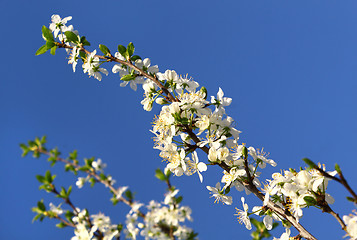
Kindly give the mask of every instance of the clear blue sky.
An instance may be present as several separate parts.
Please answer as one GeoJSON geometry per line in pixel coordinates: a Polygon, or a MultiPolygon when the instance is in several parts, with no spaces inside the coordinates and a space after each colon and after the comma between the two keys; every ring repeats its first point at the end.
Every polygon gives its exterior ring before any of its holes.
{"type": "MultiPolygon", "coordinates": [[[[42,45],[41,26],[49,24],[51,15],[73,16],[72,25],[92,43],[91,51],[101,43],[114,50],[118,44],[134,43],[139,55],[151,58],[153,64],[158,64],[161,70],[174,69],[181,74],[188,74],[208,89],[209,95],[216,95],[219,87],[234,101],[226,112],[237,121],[237,128],[242,131],[241,141],[258,148],[263,147],[278,164],[276,168],[266,168],[266,178],[275,171],[303,166],[302,157],[308,157],[315,161],[325,163],[330,170],[337,161],[353,187],[357,189],[356,179],[357,91],[357,2],[353,0],[336,1],[285,1],[281,0],[247,1],[113,1],[35,1],[1,0],[0,17],[2,24],[0,43],[2,47],[0,90],[0,160],[2,164],[0,172],[1,193],[0,204],[0,239],[69,239],[73,234],[72,229],[59,230],[54,227],[55,221],[30,223],[34,215],[30,210],[42,197],[46,203],[59,201],[39,190],[35,174],[43,174],[50,167],[46,160],[22,159],[18,144],[38,136],[48,135],[49,146],[57,146],[65,154],[77,148],[81,157],[99,157],[108,164],[107,172],[112,174],[120,185],[129,185],[139,200],[145,203],[152,199],[161,200],[166,187],[154,178],[154,169],[164,166],[152,145],[150,129],[153,115],[159,112],[158,107],[149,113],[142,110],[140,103],[142,92],[120,87],[119,76],[111,74],[100,82],[83,74],[79,69],[74,74],[62,50],[55,56],[48,55],[34,56],[35,51],[42,45]]],[[[241,207],[239,192],[233,194],[234,206],[215,205],[204,186],[216,184],[221,175],[219,169],[210,169],[201,185],[196,176],[173,178],[173,184],[180,188],[184,196],[183,204],[192,206],[194,222],[190,225],[199,233],[200,239],[249,239],[249,232],[234,219],[234,207],[241,207]]],[[[93,214],[101,210],[117,221],[129,210],[121,205],[112,207],[109,201],[110,195],[104,187],[98,186],[93,189],[85,188],[74,192],[73,199],[82,208],[87,207],[93,214]]],[[[301,221],[318,239],[341,239],[344,234],[333,218],[314,209],[304,209],[304,216],[301,221]]],[[[345,200],[346,191],[335,183],[330,183],[328,191],[338,201],[331,207],[342,215],[350,213],[354,206],[345,200]]],[[[67,186],[75,180],[73,176],[56,167],[51,170],[58,175],[58,183],[67,186]]],[[[258,203],[248,196],[248,203],[251,208],[258,203]]],[[[274,236],[280,236],[284,229],[279,229],[274,236]]]]}

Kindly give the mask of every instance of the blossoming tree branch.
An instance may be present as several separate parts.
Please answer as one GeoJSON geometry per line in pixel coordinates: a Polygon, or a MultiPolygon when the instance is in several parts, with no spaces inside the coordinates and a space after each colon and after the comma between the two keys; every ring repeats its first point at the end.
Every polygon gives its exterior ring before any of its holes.
{"type": "MultiPolygon", "coordinates": [[[[249,218],[254,214],[262,218],[266,230],[271,230],[277,222],[281,222],[285,229],[280,236],[273,239],[317,239],[310,231],[310,226],[302,226],[299,221],[303,216],[303,209],[313,206],[331,215],[345,232],[350,239],[357,239],[357,212],[342,217],[330,207],[335,199],[326,192],[329,180],[338,182],[346,189],[349,195],[348,200],[357,204],[357,195],[348,183],[337,163],[333,171],[326,171],[324,165],[316,164],[308,159],[303,159],[309,167],[297,170],[291,169],[273,173],[271,179],[260,179],[261,171],[265,171],[267,164],[275,168],[278,164],[263,151],[239,142],[240,131],[235,128],[235,121],[227,114],[226,109],[233,100],[225,96],[221,87],[215,96],[208,97],[208,90],[188,76],[181,76],[173,70],[159,71],[158,65],[152,65],[149,58],[142,58],[135,54],[134,44],[130,42],[127,46],[119,45],[116,52],[110,51],[105,45],[99,45],[100,55],[96,50],[90,51],[86,48],[91,45],[85,37],[80,35],[72,26],[67,24],[71,17],[61,18],[57,15],[53,15],[49,28],[42,26],[42,36],[46,42],[35,54],[39,55],[49,51],[54,55],[57,49],[64,48],[69,55],[69,62],[75,72],[78,64],[82,64],[81,69],[90,76],[102,81],[102,74],[108,75],[108,70],[103,66],[114,62],[111,72],[120,76],[122,88],[129,85],[135,92],[140,84],[144,92],[144,98],[141,103],[145,111],[151,111],[154,103],[162,106],[160,114],[154,118],[152,132],[154,136],[154,147],[166,163],[164,172],[157,171],[156,176],[168,184],[168,192],[163,203],[151,202],[147,208],[147,213],[140,211],[142,205],[133,200],[131,192],[125,187],[114,188],[112,176],[103,174],[104,165],[100,160],[86,159],[84,165],[80,165],[75,152],[65,159],[61,158],[57,149],[47,150],[45,146],[45,139],[38,139],[22,145],[25,154],[31,151],[38,157],[43,154],[48,156],[51,163],[64,162],[67,171],[86,173],[86,177],[79,177],[76,186],[81,187],[87,182],[93,183],[100,182],[109,188],[113,195],[112,203],[123,202],[131,207],[125,226],[111,224],[110,219],[103,215],[90,215],[87,210],[81,210],[74,206],[69,197],[71,189],[56,190],[53,183],[54,178],[49,171],[43,176],[38,176],[42,188],[60,197],[73,211],[68,210],[64,218],[62,208],[51,205],[49,211],[41,201],[35,209],[38,214],[36,218],[50,217],[59,219],[61,226],[70,226],[75,228],[75,239],[108,239],[119,238],[123,228],[127,238],[135,239],[139,234],[148,239],[193,239],[197,236],[191,229],[181,225],[186,219],[190,220],[190,208],[180,206],[180,197],[177,197],[178,190],[171,186],[169,179],[170,174],[177,176],[185,176],[197,175],[196,179],[202,183],[205,176],[211,168],[221,168],[223,172],[222,176],[217,176],[217,185],[203,187],[211,193],[215,203],[221,202],[226,205],[237,204],[233,199],[233,189],[239,191],[242,207],[238,207],[235,214],[248,230],[252,230],[252,224],[259,226],[257,222],[249,218]],[[252,194],[261,200],[261,205],[250,208],[245,201],[244,194],[252,194]],[[292,236],[291,228],[296,228],[298,235],[292,236]]],[[[261,239],[266,236],[253,234],[253,239],[261,239]]]]}

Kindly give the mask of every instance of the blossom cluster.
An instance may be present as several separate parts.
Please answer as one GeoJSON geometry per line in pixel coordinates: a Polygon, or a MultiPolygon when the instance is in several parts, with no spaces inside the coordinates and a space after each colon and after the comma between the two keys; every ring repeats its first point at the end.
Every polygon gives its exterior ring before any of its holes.
{"type": "MultiPolygon", "coordinates": [[[[284,173],[274,173],[272,176],[273,180],[268,180],[269,184],[266,185],[264,189],[265,193],[264,206],[266,205],[270,198],[273,198],[276,203],[285,205],[286,207],[298,221],[303,214],[302,208],[316,205],[317,206],[322,206],[325,202],[332,205],[334,202],[334,198],[326,192],[329,179],[324,176],[318,171],[314,169],[309,170],[302,170],[298,172],[294,171],[284,171],[284,173]]],[[[338,173],[334,171],[332,172],[327,172],[332,176],[338,173]]]]}
{"type": "MultiPolygon", "coordinates": [[[[173,236],[177,239],[187,239],[191,238],[195,235],[192,229],[181,224],[187,220],[192,221],[190,208],[186,206],[179,206],[178,198],[174,197],[178,194],[178,189],[167,193],[164,202],[160,203],[153,200],[146,206],[147,212],[144,219],[140,222],[138,211],[139,208],[134,208],[127,214],[126,227],[124,231],[126,233],[126,237],[132,239],[136,239],[139,234],[146,239],[167,239],[171,236],[173,236]]],[[[140,207],[143,205],[136,205],[140,207]]]]}

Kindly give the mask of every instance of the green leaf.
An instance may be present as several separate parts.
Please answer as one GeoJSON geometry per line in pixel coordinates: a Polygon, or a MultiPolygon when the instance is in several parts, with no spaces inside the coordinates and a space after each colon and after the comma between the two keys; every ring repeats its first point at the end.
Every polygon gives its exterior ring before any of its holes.
{"type": "Polygon", "coordinates": [[[155,177],[160,180],[162,181],[166,181],[166,179],[167,179],[165,175],[161,170],[162,169],[156,169],[155,172],[155,177]]]}
{"type": "Polygon", "coordinates": [[[141,57],[137,55],[133,55],[131,58],[132,61],[134,62],[139,59],[141,59],[141,57]]]}
{"type": "Polygon", "coordinates": [[[124,58],[127,54],[127,50],[126,50],[125,46],[122,45],[118,45],[118,51],[124,58]]]}
{"type": "Polygon", "coordinates": [[[82,36],[80,42],[80,44],[81,42],[83,46],[90,46],[90,43],[87,41],[85,36],[82,36]]]}
{"type": "Polygon", "coordinates": [[[125,195],[130,201],[133,200],[133,195],[131,191],[129,190],[128,189],[125,193],[125,195]]]}
{"type": "Polygon", "coordinates": [[[69,153],[69,158],[72,160],[78,159],[76,158],[78,157],[77,150],[72,151],[74,152],[69,153]]]}
{"type": "Polygon", "coordinates": [[[44,37],[47,41],[51,41],[54,42],[54,38],[52,33],[50,29],[49,29],[45,26],[42,27],[42,32],[44,37]]]}
{"type": "Polygon", "coordinates": [[[45,177],[44,177],[40,175],[36,175],[36,178],[40,183],[44,183],[45,181],[45,177]]]}
{"type": "Polygon", "coordinates": [[[46,143],[47,142],[46,137],[47,136],[42,136],[40,140],[40,142],[42,145],[46,143]]]}
{"type": "Polygon", "coordinates": [[[47,170],[45,174],[45,179],[47,183],[52,183],[52,178],[51,174],[49,170],[47,170]]]}
{"type": "Polygon", "coordinates": [[[136,75],[132,75],[128,74],[129,75],[126,75],[122,77],[121,78],[122,81],[130,81],[135,79],[136,77],[136,75]]]}
{"type": "Polygon", "coordinates": [[[46,208],[43,202],[43,200],[39,201],[38,201],[37,205],[39,210],[44,211],[42,212],[46,211],[46,208]]]}
{"type": "Polygon", "coordinates": [[[337,173],[341,174],[342,172],[340,167],[336,162],[335,167],[335,171],[336,169],[337,173]]]}
{"type": "Polygon", "coordinates": [[[79,38],[78,37],[74,32],[70,31],[67,31],[64,33],[66,37],[68,42],[78,43],[79,42],[79,38]]]}
{"type": "Polygon", "coordinates": [[[66,223],[61,222],[57,224],[56,225],[57,228],[63,228],[68,226],[65,224],[66,223]]]}
{"type": "Polygon", "coordinates": [[[303,160],[309,167],[314,168],[318,166],[314,163],[314,162],[307,158],[303,158],[303,160]]]}
{"type": "MultiPolygon", "coordinates": [[[[46,44],[47,49],[51,49],[53,47],[57,45],[52,41],[47,41],[46,44]]],[[[39,144],[40,142],[40,140],[38,139],[39,144]]]]}
{"type": "Polygon", "coordinates": [[[59,197],[64,198],[66,199],[67,197],[66,191],[64,187],[61,187],[61,190],[59,194],[59,197]]]}
{"type": "Polygon", "coordinates": [[[110,55],[110,51],[105,45],[99,44],[99,48],[104,55],[110,55]]]}
{"type": "Polygon", "coordinates": [[[201,91],[204,95],[204,99],[207,99],[207,89],[204,87],[203,86],[200,90],[200,93],[201,91]]]}
{"type": "Polygon", "coordinates": [[[66,219],[70,221],[71,223],[72,221],[72,219],[74,215],[74,213],[68,210],[67,210],[65,214],[66,219]]]}
{"type": "Polygon", "coordinates": [[[246,159],[247,159],[248,155],[248,151],[246,147],[244,145],[242,152],[243,157],[246,159]]]}
{"type": "Polygon", "coordinates": [[[306,201],[307,206],[315,206],[317,202],[316,202],[315,198],[314,198],[310,196],[305,196],[304,199],[305,203],[306,201]]]}
{"type": "Polygon", "coordinates": [[[69,196],[72,191],[72,185],[70,185],[67,191],[67,197],[69,197],[69,196]]]}
{"type": "Polygon", "coordinates": [[[357,200],[352,197],[348,197],[350,196],[346,197],[348,201],[352,202],[357,203],[357,200]]]}
{"type": "Polygon", "coordinates": [[[37,214],[32,220],[32,223],[39,219],[42,215],[41,214],[37,214]]]}
{"type": "Polygon", "coordinates": [[[135,50],[135,48],[132,42],[130,42],[127,47],[127,52],[130,58],[132,56],[135,50]]]}
{"type": "Polygon", "coordinates": [[[52,46],[50,53],[51,55],[55,55],[55,54],[57,47],[58,46],[54,46],[53,48],[52,46]]]}
{"type": "Polygon", "coordinates": [[[176,198],[176,203],[179,204],[182,202],[183,198],[183,196],[180,196],[176,198]]]}
{"type": "Polygon", "coordinates": [[[36,51],[35,55],[37,56],[38,55],[44,54],[48,49],[46,45],[46,44],[42,46],[36,51]]]}

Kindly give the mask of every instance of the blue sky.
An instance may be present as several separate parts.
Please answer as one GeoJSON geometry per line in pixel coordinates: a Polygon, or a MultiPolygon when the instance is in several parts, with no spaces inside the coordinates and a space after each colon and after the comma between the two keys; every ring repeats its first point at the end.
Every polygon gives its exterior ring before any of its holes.
{"type": "MultiPolygon", "coordinates": [[[[35,1],[1,0],[0,19],[3,24],[0,41],[2,48],[0,90],[0,150],[1,167],[0,180],[2,193],[0,208],[0,239],[68,239],[74,234],[71,229],[59,230],[54,227],[55,221],[30,223],[34,215],[30,209],[41,199],[59,204],[58,200],[39,190],[35,174],[42,174],[51,167],[44,159],[21,158],[19,144],[37,136],[48,135],[48,147],[58,146],[64,155],[77,148],[80,157],[99,157],[108,164],[107,171],[118,181],[118,185],[129,185],[140,201],[146,203],[153,199],[161,200],[166,187],[154,177],[154,169],[164,166],[152,144],[150,129],[153,115],[159,113],[159,107],[148,113],[141,108],[142,92],[120,87],[118,75],[111,74],[100,82],[85,75],[79,69],[75,74],[67,63],[65,51],[60,51],[54,56],[47,54],[35,57],[34,52],[42,45],[41,26],[49,24],[51,15],[72,16],[71,24],[92,43],[90,50],[98,49],[98,44],[104,44],[114,51],[119,43],[123,45],[133,42],[139,55],[150,58],[153,64],[158,64],[161,71],[172,68],[182,75],[187,73],[208,90],[208,95],[216,95],[219,87],[234,101],[226,112],[237,121],[237,128],[242,131],[241,140],[249,146],[265,149],[278,164],[276,168],[266,168],[264,176],[268,177],[275,171],[303,166],[302,158],[307,157],[317,162],[325,163],[329,170],[338,162],[352,186],[357,189],[355,171],[357,167],[355,156],[357,128],[357,43],[357,2],[352,0],[338,1],[185,1],[35,1]]],[[[183,204],[188,205],[193,209],[194,222],[190,225],[199,233],[200,239],[249,239],[249,232],[234,218],[234,207],[241,208],[240,193],[233,193],[234,206],[215,205],[204,186],[216,184],[221,175],[220,169],[213,169],[204,175],[204,184],[199,183],[197,176],[174,178],[173,182],[184,196],[183,204]]],[[[109,201],[110,195],[105,187],[97,186],[93,190],[88,187],[74,192],[72,200],[82,208],[87,207],[93,214],[102,211],[118,222],[128,210],[124,205],[112,207],[109,201]]],[[[315,209],[305,209],[301,223],[319,239],[341,239],[344,234],[334,218],[315,209]]],[[[331,182],[327,191],[337,199],[332,208],[342,215],[349,214],[355,206],[345,200],[347,192],[336,183],[331,182]]],[[[66,186],[74,183],[75,178],[58,166],[50,170],[58,175],[58,184],[66,186]]],[[[248,197],[249,207],[259,204],[253,197],[248,197]]],[[[280,228],[274,235],[279,236],[284,230],[280,228]]]]}

